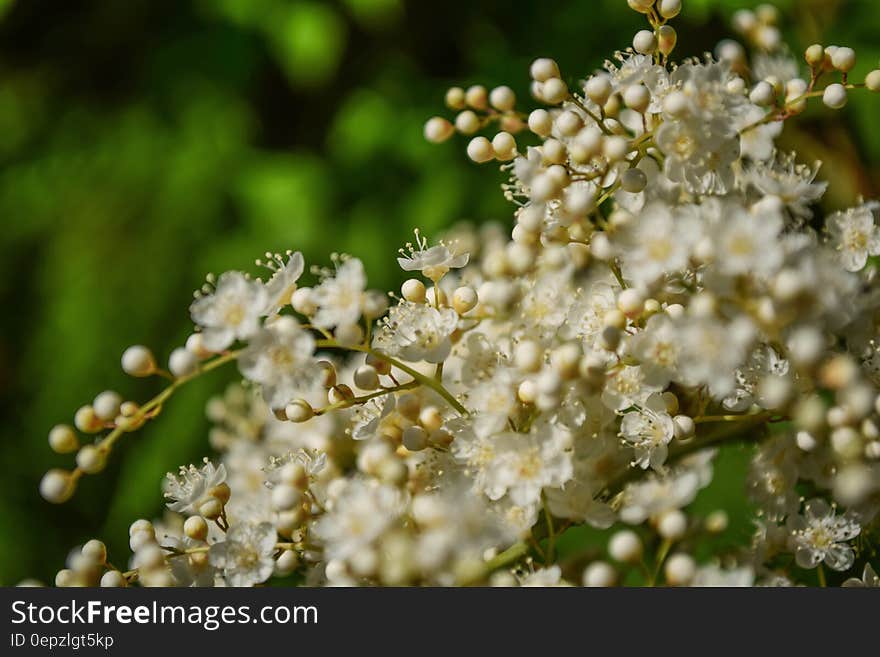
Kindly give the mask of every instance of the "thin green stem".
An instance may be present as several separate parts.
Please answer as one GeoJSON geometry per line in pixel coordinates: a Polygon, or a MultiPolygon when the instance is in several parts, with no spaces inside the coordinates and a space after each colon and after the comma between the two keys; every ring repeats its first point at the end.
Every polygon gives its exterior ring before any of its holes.
{"type": "Polygon", "coordinates": [[[409,390],[418,387],[419,383],[415,380],[404,384],[399,384],[392,387],[386,388],[367,394],[340,401],[321,408],[313,410],[315,415],[322,415],[334,410],[345,408],[358,404],[362,404],[372,399],[395,392],[409,390]]]}
{"type": "MultiPolygon", "coordinates": [[[[241,351],[231,351],[207,362],[194,372],[184,376],[178,377],[168,386],[150,400],[141,406],[133,416],[125,419],[136,427],[140,426],[140,421],[149,417],[156,411],[181,387],[200,376],[236,359],[241,351]]],[[[123,434],[128,432],[124,426],[117,426],[98,444],[98,448],[104,453],[108,453],[123,434]]],[[[73,473],[75,474],[80,470],[78,469],[73,473]]]]}
{"type": "Polygon", "coordinates": [[[350,346],[342,345],[334,340],[319,340],[316,345],[320,348],[334,348],[365,353],[372,355],[391,364],[407,374],[420,384],[433,390],[446,400],[460,415],[469,415],[467,409],[437,380],[432,377],[426,376],[408,365],[394,358],[380,352],[366,345],[350,346]]]}
{"type": "Polygon", "coordinates": [[[485,563],[482,569],[477,573],[463,579],[460,584],[464,586],[480,582],[493,572],[503,567],[516,562],[523,558],[528,553],[528,545],[524,542],[518,542],[485,563]]]}

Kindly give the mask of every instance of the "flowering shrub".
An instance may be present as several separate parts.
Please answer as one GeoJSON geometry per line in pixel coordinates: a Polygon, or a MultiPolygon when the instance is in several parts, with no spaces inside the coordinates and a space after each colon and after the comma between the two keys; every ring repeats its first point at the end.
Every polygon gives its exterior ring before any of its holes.
{"type": "Polygon", "coordinates": [[[537,59],[531,67],[532,95],[548,107],[523,114],[509,87],[450,89],[445,99],[456,120],[434,117],[424,127],[430,142],[497,127],[494,137],[473,136],[466,151],[475,162],[500,161],[509,178],[502,190],[517,207],[511,236],[497,226],[455,231],[434,244],[419,233],[400,251],[399,266],[413,275],[395,295],[369,289],[361,260],[334,253],[329,267],[306,270],[301,253],[266,254],[267,281],[235,270],[207,280],[189,309],[197,329],[162,369],[147,347],[131,346],[121,358],[129,375],[166,377],[170,385],[143,405],[105,391],[48,435],[55,452],[76,454],[75,470],[49,470],[39,486],[45,499],[62,504],[74,494],[79,478],[101,472],[118,441],[157,417],[178,387],[234,361],[245,380],[208,405],[216,460],[182,467],[164,483],[169,514],[160,521],[135,520],[130,529],[131,564],[113,567],[102,542],[88,541],[56,576],[56,585],[252,585],[297,572],[306,584],[349,585],[471,584],[611,586],[638,570],[643,584],[702,585],[826,583],[826,568],[848,585],[878,585],[869,561],[875,554],[880,503],[880,353],[875,342],[880,296],[874,257],[880,254],[875,202],[832,213],[821,226],[812,209],[826,189],[813,167],[774,147],[783,121],[799,114],[814,97],[836,110],[856,88],[880,91],[880,69],[854,84],[852,48],[815,45],[805,50],[806,72],[783,48],[772,7],[737,13],[734,24],[754,53],[733,40],[720,43],[714,55],[671,64],[680,0],[627,0],[649,23],[613,61],[571,90],[551,59],[537,59]],[[753,446],[745,487],[756,511],[751,549],[696,558],[727,525],[723,510],[699,518],[687,508],[711,479],[718,445],[736,441],[753,446]],[[572,525],[615,526],[605,553],[558,561],[557,538],[572,525]],[[80,434],[95,434],[98,440],[82,446],[80,434]]]}

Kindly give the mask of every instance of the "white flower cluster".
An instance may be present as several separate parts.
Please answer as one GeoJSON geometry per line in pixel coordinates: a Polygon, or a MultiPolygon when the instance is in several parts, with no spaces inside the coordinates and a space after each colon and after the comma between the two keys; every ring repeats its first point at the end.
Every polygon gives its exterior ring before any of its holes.
{"type": "Polygon", "coordinates": [[[735,26],[758,53],[726,40],[713,56],[671,64],[677,33],[667,22],[681,11],[680,0],[627,0],[649,23],[628,48],[583,82],[569,88],[554,61],[540,58],[531,67],[533,97],[548,107],[521,114],[509,87],[449,89],[446,100],[456,119],[430,118],[424,132],[432,142],[498,125],[495,137],[474,136],[466,150],[475,162],[499,160],[510,178],[503,191],[517,205],[511,237],[497,226],[458,229],[433,247],[419,233],[397,260],[402,270],[422,276],[405,281],[397,298],[369,290],[361,260],[338,255],[305,287],[301,254],[268,255],[269,283],[235,271],[210,279],[190,308],[197,330],[162,370],[146,347],[131,347],[122,358],[126,373],[170,377],[172,385],[142,406],[108,392],[77,412],[75,425],[84,433],[108,433],[83,448],[73,427],[53,428],[49,441],[58,452],[78,451],[75,471],[49,471],[40,488],[49,501],[66,501],[80,476],[100,471],[116,441],[152,418],[179,385],[233,360],[246,381],[209,405],[219,463],[184,467],[166,483],[170,516],[158,526],[141,519],[131,526],[132,561],[125,572],[108,565],[102,543],[89,542],[57,576],[57,584],[253,585],[274,575],[322,585],[611,585],[628,581],[674,585],[825,584],[830,574],[849,586],[878,584],[868,559],[876,553],[880,499],[880,356],[876,342],[880,312],[878,205],[867,203],[821,218],[812,211],[826,189],[816,171],[774,147],[783,120],[801,112],[813,96],[838,109],[852,88],[880,89],[880,70],[859,84],[847,79],[856,59],[849,48],[810,46],[805,68],[783,50],[772,7],[736,14],[735,26]],[[702,517],[687,511],[700,491],[711,483],[717,449],[733,441],[751,445],[755,455],[742,483],[757,511],[752,547],[697,564],[698,546],[728,527],[724,509],[702,517]],[[604,556],[591,551],[557,560],[557,538],[570,527],[585,523],[614,531],[604,556]]]}

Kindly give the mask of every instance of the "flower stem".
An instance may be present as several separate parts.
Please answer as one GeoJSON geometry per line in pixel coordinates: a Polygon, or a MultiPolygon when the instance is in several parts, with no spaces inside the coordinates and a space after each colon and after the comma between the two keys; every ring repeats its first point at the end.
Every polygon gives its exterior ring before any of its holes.
{"type": "Polygon", "coordinates": [[[349,346],[340,344],[334,340],[318,340],[316,345],[320,348],[335,348],[366,353],[386,361],[407,374],[420,384],[433,390],[446,400],[460,415],[469,415],[467,409],[437,380],[432,377],[426,376],[402,362],[365,345],[349,346]]]}

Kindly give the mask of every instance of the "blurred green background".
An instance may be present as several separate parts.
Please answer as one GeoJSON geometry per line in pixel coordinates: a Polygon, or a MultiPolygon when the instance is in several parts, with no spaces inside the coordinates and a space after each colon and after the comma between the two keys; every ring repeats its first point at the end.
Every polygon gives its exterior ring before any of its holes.
{"type": "MultiPolygon", "coordinates": [[[[147,343],[163,360],[191,329],[186,307],[206,272],[248,267],[265,250],[301,249],[309,262],[326,262],[330,251],[347,251],[364,259],[374,287],[390,289],[400,281],[394,253],[416,225],[429,234],[462,219],[510,221],[511,209],[501,198],[497,169],[469,164],[461,143],[431,147],[420,136],[424,119],[443,110],[443,94],[450,84],[511,84],[527,109],[528,64],[535,56],[555,56],[570,83],[592,71],[616,48],[626,47],[643,21],[620,0],[448,0],[442,3],[396,0],[161,0],[94,1],[0,0],[0,292],[3,309],[0,338],[0,583],[13,584],[28,575],[50,582],[71,546],[98,535],[117,553],[127,554],[127,525],[138,516],[154,517],[161,509],[160,480],[166,471],[208,453],[204,401],[225,384],[223,375],[189,386],[168,405],[161,421],[124,440],[104,474],[84,478],[73,501],[59,508],[40,500],[36,484],[47,467],[70,465],[71,458],[50,453],[46,432],[103,389],[114,388],[133,399],[147,399],[161,384],[128,379],[119,370],[119,355],[129,343],[147,343]]],[[[877,195],[880,130],[877,100],[860,95],[837,117],[813,110],[786,134],[786,144],[801,149],[805,160],[826,159],[822,175],[832,179],[830,206],[850,203],[856,194],[877,195]]],[[[786,34],[797,51],[815,40],[856,46],[859,57],[856,77],[878,64],[880,19],[876,2],[787,1],[786,34]]],[[[674,23],[679,31],[678,57],[701,54],[729,33],[727,21],[733,9],[757,4],[746,0],[684,0],[685,12],[674,23]]],[[[732,540],[744,540],[749,534],[741,483],[747,452],[736,449],[723,457],[721,476],[698,504],[733,509],[732,540]]]]}

